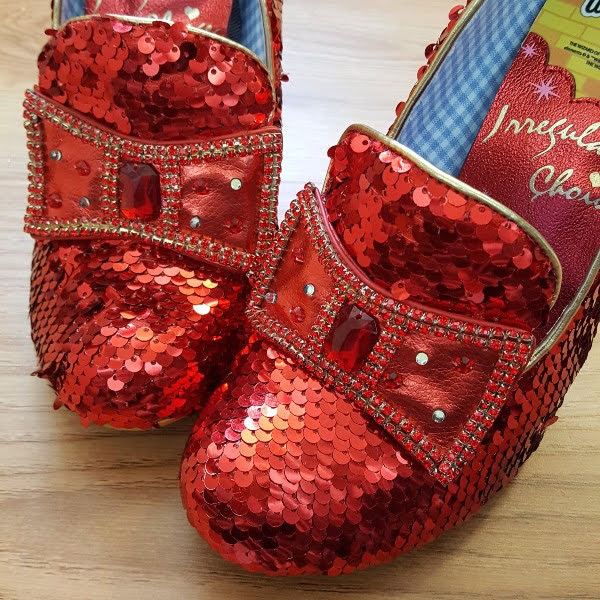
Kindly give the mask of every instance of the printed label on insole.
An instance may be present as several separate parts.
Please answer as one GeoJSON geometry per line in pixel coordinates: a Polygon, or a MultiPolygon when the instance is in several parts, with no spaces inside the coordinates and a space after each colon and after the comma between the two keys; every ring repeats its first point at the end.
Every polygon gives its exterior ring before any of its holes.
{"type": "Polygon", "coordinates": [[[536,20],[531,31],[541,36],[547,41],[550,51],[549,64],[563,67],[569,70],[575,79],[577,98],[585,97],[600,98],[600,0],[547,0],[536,20]]]}
{"type": "MultiPolygon", "coordinates": [[[[461,179],[511,208],[540,231],[557,253],[562,263],[570,267],[564,271],[562,299],[572,297],[584,278],[598,250],[600,219],[600,69],[599,37],[600,13],[600,0],[547,0],[532,30],[524,41],[497,95],[463,167],[461,179]]],[[[559,299],[556,310],[564,308],[559,299]]]]}

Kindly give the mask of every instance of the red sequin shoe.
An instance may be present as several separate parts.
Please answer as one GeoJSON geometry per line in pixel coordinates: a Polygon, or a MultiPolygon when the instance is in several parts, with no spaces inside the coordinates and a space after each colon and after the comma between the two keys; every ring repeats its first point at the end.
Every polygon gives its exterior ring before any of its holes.
{"type": "MultiPolygon", "coordinates": [[[[598,79],[578,72],[577,89],[570,72],[551,63],[562,55],[545,41],[545,2],[476,1],[461,16],[458,10],[435,57],[387,137],[365,127],[351,126],[331,152],[331,164],[322,195],[309,185],[292,205],[276,241],[277,254],[269,258],[254,290],[248,312],[255,332],[236,360],[232,374],[215,394],[193,432],[181,464],[181,491],[189,520],[215,550],[246,569],[272,574],[341,573],[377,564],[430,541],[475,513],[497,490],[510,481],[538,445],[590,349],[600,316],[600,209],[598,167],[600,103],[574,93],[598,93],[598,79]],[[493,15],[495,36],[483,35],[493,15]]],[[[593,30],[600,22],[589,18],[593,30]]]]}
{"type": "Polygon", "coordinates": [[[55,1],[55,27],[39,58],[39,85],[25,96],[25,115],[30,155],[30,186],[25,228],[35,239],[31,285],[32,335],[40,362],[39,375],[48,379],[57,392],[56,408],[63,405],[80,415],[82,423],[145,429],[191,414],[223,379],[235,354],[248,338],[243,319],[249,287],[245,276],[255,257],[268,247],[277,223],[276,209],[281,155],[280,96],[281,0],[200,1],[197,7],[150,0],[135,14],[139,1],[110,0],[79,2],[55,1]],[[136,16],[91,16],[84,13],[98,11],[136,16]]]}

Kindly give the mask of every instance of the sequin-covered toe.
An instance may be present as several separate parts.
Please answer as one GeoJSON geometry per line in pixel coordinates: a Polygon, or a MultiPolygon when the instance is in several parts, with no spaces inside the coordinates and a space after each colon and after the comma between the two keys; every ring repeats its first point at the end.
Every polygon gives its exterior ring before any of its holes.
{"type": "Polygon", "coordinates": [[[249,570],[277,574],[325,573],[336,574],[366,566],[398,551],[396,544],[410,536],[411,525],[438,487],[429,475],[413,472],[409,459],[391,440],[382,437],[376,425],[340,394],[329,390],[283,353],[256,337],[244,351],[243,363],[235,371],[236,375],[219,390],[205,417],[198,423],[185,451],[182,466],[182,492],[189,519],[212,547],[228,559],[249,570]]]}
{"type": "Polygon", "coordinates": [[[31,314],[33,337],[40,360],[40,375],[48,379],[57,392],[56,408],[62,404],[79,415],[83,424],[109,424],[114,427],[144,429],[188,415],[196,409],[197,399],[206,397],[227,372],[234,354],[244,341],[246,333],[240,317],[245,307],[248,284],[243,276],[208,266],[144,244],[107,241],[71,243],[57,242],[37,243],[34,252],[31,293],[31,314]]]}

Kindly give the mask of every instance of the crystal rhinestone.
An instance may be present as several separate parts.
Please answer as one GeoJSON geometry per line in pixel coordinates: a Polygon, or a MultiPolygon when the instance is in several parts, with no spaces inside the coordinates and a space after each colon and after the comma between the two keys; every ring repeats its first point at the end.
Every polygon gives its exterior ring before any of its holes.
{"type": "Polygon", "coordinates": [[[417,364],[421,366],[426,366],[429,361],[429,357],[426,353],[422,352],[421,352],[417,354],[416,359],[417,364]]]}
{"type": "Polygon", "coordinates": [[[327,357],[336,362],[344,369],[349,372],[356,370],[366,359],[373,349],[379,337],[379,327],[376,319],[363,311],[355,305],[345,305],[341,309],[329,335],[325,341],[325,350],[327,357]]]}
{"type": "Polygon", "coordinates": [[[85,196],[81,198],[80,197],[79,203],[80,207],[85,208],[89,208],[91,204],[91,202],[89,198],[85,196]]]}
{"type": "Polygon", "coordinates": [[[244,229],[244,224],[242,220],[236,217],[234,217],[226,223],[227,229],[234,235],[239,233],[244,229]]]}
{"type": "Polygon", "coordinates": [[[292,254],[294,261],[298,264],[303,264],[305,260],[305,254],[303,249],[301,248],[297,248],[293,249],[292,254]]]}
{"type": "Polygon", "coordinates": [[[316,289],[314,285],[310,283],[309,283],[304,286],[304,292],[307,296],[311,297],[314,296],[316,289]]]}
{"type": "Polygon", "coordinates": [[[273,292],[269,292],[265,294],[265,301],[270,304],[275,304],[277,301],[278,297],[276,293],[273,292]]]}
{"type": "Polygon", "coordinates": [[[159,174],[152,165],[141,163],[127,163],[119,170],[119,183],[121,196],[120,203],[121,213],[130,220],[153,220],[160,214],[161,195],[159,174]]]}
{"type": "Polygon", "coordinates": [[[304,309],[300,306],[297,306],[289,310],[292,318],[295,322],[300,323],[304,322],[306,317],[306,313],[304,309]]]}
{"type": "Polygon", "coordinates": [[[81,175],[83,176],[87,176],[90,174],[91,170],[89,165],[86,161],[82,160],[77,162],[75,166],[75,170],[81,175]]]}
{"type": "Polygon", "coordinates": [[[440,409],[437,409],[433,411],[432,416],[433,421],[437,423],[442,423],[446,418],[446,414],[444,410],[440,409]]]}
{"type": "Polygon", "coordinates": [[[191,218],[189,224],[191,228],[195,229],[199,227],[201,223],[201,221],[200,217],[196,216],[195,216],[191,218]]]}
{"type": "Polygon", "coordinates": [[[60,161],[62,158],[62,154],[60,150],[51,150],[50,153],[50,158],[55,161],[60,161]]]}
{"type": "Polygon", "coordinates": [[[62,207],[62,199],[60,195],[55,193],[48,195],[47,202],[48,206],[53,209],[58,209],[62,207]]]}
{"type": "Polygon", "coordinates": [[[232,189],[236,191],[241,189],[242,185],[242,181],[238,178],[235,178],[231,180],[230,184],[232,189]]]}

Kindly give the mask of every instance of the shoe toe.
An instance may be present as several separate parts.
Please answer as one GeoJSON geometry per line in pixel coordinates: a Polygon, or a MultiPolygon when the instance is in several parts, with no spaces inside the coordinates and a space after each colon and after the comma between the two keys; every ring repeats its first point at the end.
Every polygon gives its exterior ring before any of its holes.
{"type": "Polygon", "coordinates": [[[260,340],[254,339],[243,353],[231,377],[218,391],[192,434],[182,460],[181,483],[183,500],[190,522],[220,555],[248,570],[272,574],[337,573],[348,572],[387,560],[409,545],[416,527],[420,527],[437,486],[421,468],[413,466],[399,448],[345,398],[324,388],[294,363],[260,340]]]}
{"type": "Polygon", "coordinates": [[[64,405],[78,414],[85,425],[92,423],[123,428],[147,428],[188,415],[201,404],[220,381],[244,338],[241,320],[248,286],[242,278],[174,254],[137,244],[114,242],[93,242],[65,244],[55,242],[36,245],[32,275],[31,302],[32,333],[40,361],[40,375],[46,377],[57,392],[56,407],[64,405]]]}

